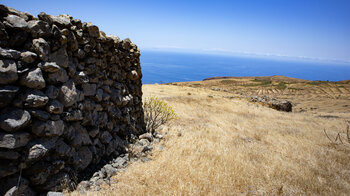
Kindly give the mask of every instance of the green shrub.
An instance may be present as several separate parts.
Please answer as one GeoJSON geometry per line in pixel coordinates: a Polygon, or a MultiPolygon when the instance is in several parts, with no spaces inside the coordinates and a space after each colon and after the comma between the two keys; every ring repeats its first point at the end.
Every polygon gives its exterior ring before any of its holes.
{"type": "Polygon", "coordinates": [[[318,85],[330,83],[328,81],[324,81],[316,80],[317,81],[312,81],[307,84],[314,85],[318,85]]]}
{"type": "Polygon", "coordinates": [[[271,80],[261,80],[261,85],[269,85],[273,82],[271,80]]]}
{"type": "Polygon", "coordinates": [[[189,86],[191,87],[200,87],[202,85],[198,83],[194,83],[189,86]]]}
{"type": "Polygon", "coordinates": [[[277,86],[276,87],[277,89],[282,90],[286,89],[287,87],[285,82],[279,82],[277,86]]]}
{"type": "Polygon", "coordinates": [[[233,80],[229,80],[225,79],[226,80],[221,80],[220,83],[225,84],[233,84],[237,83],[233,80]]]}
{"type": "Polygon", "coordinates": [[[255,78],[255,79],[251,81],[255,82],[259,82],[260,84],[258,85],[268,85],[272,84],[272,81],[269,79],[263,79],[255,78]]]}
{"type": "Polygon", "coordinates": [[[255,79],[251,81],[255,82],[266,83],[270,84],[272,81],[270,79],[266,78],[255,78],[255,79]]]}
{"type": "Polygon", "coordinates": [[[146,124],[146,128],[147,132],[154,133],[156,129],[168,122],[176,118],[176,115],[174,111],[171,106],[170,106],[165,102],[157,98],[152,96],[153,97],[146,98],[146,99],[143,104],[144,114],[144,119],[146,124]]]}

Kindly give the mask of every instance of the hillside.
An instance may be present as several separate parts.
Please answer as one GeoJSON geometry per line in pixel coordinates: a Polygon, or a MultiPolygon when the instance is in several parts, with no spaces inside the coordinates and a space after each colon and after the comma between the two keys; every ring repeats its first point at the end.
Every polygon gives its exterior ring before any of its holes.
{"type": "Polygon", "coordinates": [[[227,92],[230,96],[234,96],[238,98],[248,98],[252,96],[267,96],[278,99],[291,101],[293,105],[293,112],[304,112],[327,117],[338,117],[350,119],[350,83],[347,81],[332,82],[322,81],[311,81],[281,76],[267,76],[263,77],[225,77],[209,78],[202,81],[188,82],[170,83],[173,85],[185,86],[197,88],[203,88],[211,90],[227,92]]]}
{"type": "MultiPolygon", "coordinates": [[[[344,140],[349,112],[328,111],[296,112],[289,113],[277,111],[257,104],[253,104],[242,98],[230,98],[231,92],[211,90],[216,84],[220,88],[226,79],[220,81],[210,80],[201,82],[181,83],[174,85],[143,85],[143,97],[156,96],[165,101],[172,106],[179,118],[161,129],[165,139],[159,143],[155,143],[151,162],[134,162],[125,171],[112,178],[111,184],[100,191],[90,193],[101,195],[268,195],[347,195],[350,191],[350,145],[336,145],[331,143],[325,135],[323,129],[327,130],[328,136],[333,137],[340,131],[344,140]],[[340,118],[326,118],[318,116],[326,113],[340,118]]],[[[261,90],[267,92],[278,94],[277,90],[261,90]]],[[[330,90],[337,84],[320,84],[327,85],[330,90]]],[[[310,95],[309,101],[318,96],[310,95]]],[[[316,91],[320,86],[312,86],[316,91]]],[[[289,96],[281,93],[280,96],[289,96]]],[[[233,84],[236,79],[231,79],[233,84]]],[[[251,80],[250,77],[243,80],[251,80]]],[[[346,100],[341,93],[342,99],[346,100]]],[[[254,91],[252,89],[244,92],[254,91]]]]}

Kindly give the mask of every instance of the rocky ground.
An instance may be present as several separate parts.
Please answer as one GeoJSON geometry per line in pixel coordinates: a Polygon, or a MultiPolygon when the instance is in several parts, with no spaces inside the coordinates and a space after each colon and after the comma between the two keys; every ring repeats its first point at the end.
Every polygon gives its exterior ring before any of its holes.
{"type": "Polygon", "coordinates": [[[127,149],[127,153],[119,155],[118,157],[111,160],[101,164],[101,167],[98,171],[94,172],[91,178],[89,176],[85,176],[85,178],[89,178],[88,180],[83,180],[76,186],[76,190],[81,194],[83,194],[88,191],[96,192],[101,190],[102,187],[111,184],[111,178],[121,172],[125,172],[128,166],[134,162],[140,161],[143,162],[147,162],[153,160],[149,157],[152,155],[152,150],[156,144],[158,148],[163,149],[163,145],[158,145],[160,141],[163,137],[161,133],[156,132],[155,134],[147,133],[143,134],[136,138],[131,138],[127,149]]]}

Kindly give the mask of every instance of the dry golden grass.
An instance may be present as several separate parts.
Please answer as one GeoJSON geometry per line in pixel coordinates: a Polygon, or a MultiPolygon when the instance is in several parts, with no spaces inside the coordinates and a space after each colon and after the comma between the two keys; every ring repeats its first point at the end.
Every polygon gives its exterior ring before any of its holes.
{"type": "Polygon", "coordinates": [[[279,99],[285,99],[291,101],[293,104],[293,112],[304,112],[321,115],[327,115],[327,113],[331,113],[336,116],[350,118],[350,82],[348,81],[333,82],[319,81],[311,81],[281,76],[267,76],[263,77],[237,77],[219,78],[203,81],[185,82],[173,83],[180,86],[187,86],[199,88],[205,88],[209,89],[214,88],[219,88],[231,92],[231,95],[238,96],[242,95],[255,96],[261,96],[265,95],[279,99]]]}
{"type": "Polygon", "coordinates": [[[339,131],[344,131],[346,127],[345,119],[329,119],[321,118],[305,113],[284,113],[240,100],[222,98],[224,93],[218,92],[211,98],[207,96],[214,94],[210,90],[180,86],[160,85],[143,85],[144,98],[155,95],[173,107],[179,118],[170,125],[162,130],[166,139],[161,143],[165,147],[162,152],[156,147],[152,157],[152,161],[144,163],[137,162],[128,167],[127,171],[114,177],[111,185],[98,192],[89,192],[88,195],[350,195],[350,147],[341,145],[332,145],[323,133],[324,127],[332,137],[339,131]]]}

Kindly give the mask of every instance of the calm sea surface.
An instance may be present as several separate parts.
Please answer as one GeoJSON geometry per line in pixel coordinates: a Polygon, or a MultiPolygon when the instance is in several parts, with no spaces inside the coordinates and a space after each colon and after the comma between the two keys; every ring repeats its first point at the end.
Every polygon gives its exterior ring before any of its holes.
{"type": "Polygon", "coordinates": [[[186,53],[165,52],[145,51],[141,51],[141,64],[143,75],[142,84],[175,82],[188,81],[198,81],[209,77],[222,76],[264,76],[281,75],[303,79],[312,80],[327,80],[331,81],[348,80],[350,79],[350,64],[345,64],[330,62],[304,61],[298,60],[274,59],[251,57],[225,56],[219,55],[194,54],[186,53]]]}

